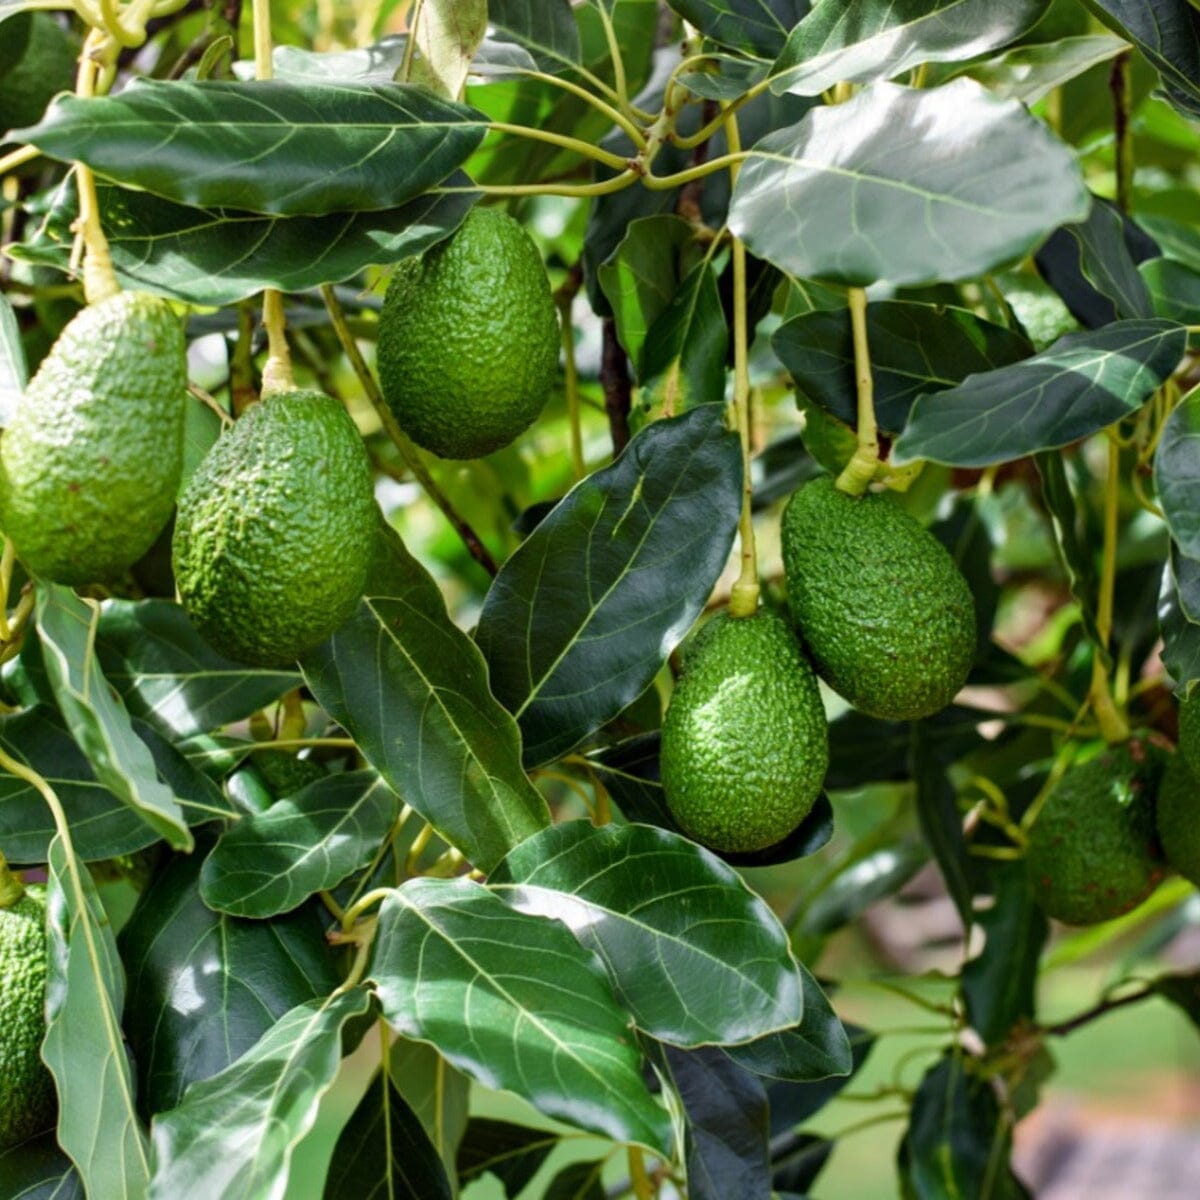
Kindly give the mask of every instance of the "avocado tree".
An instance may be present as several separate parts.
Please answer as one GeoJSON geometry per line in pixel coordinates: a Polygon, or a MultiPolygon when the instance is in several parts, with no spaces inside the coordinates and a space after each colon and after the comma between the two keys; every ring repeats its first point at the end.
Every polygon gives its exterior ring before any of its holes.
{"type": "Polygon", "coordinates": [[[897,1192],[922,1200],[1028,1196],[1011,1159],[1015,1127],[1041,1100],[1060,1041],[1118,1008],[1160,997],[1200,1026],[1200,971],[1165,967],[1159,952],[1200,918],[1200,702],[1188,698],[1200,674],[1200,205],[1197,201],[1200,11],[1190,0],[362,0],[354,5],[175,0],[0,0],[0,527],[0,1196],[110,1200],[508,1197],[732,1200],[821,1194],[823,1167],[866,1130],[895,1123],[897,1192]],[[955,912],[954,972],[887,983],[927,1029],[891,1086],[854,1093],[853,1077],[890,1032],[842,1020],[856,970],[829,946],[928,866],[955,912]],[[1039,980],[1056,962],[1114,960],[1111,983],[1065,1021],[1039,1011],[1039,980]],[[839,1093],[860,1100],[861,1119],[811,1128],[839,1093]]]}

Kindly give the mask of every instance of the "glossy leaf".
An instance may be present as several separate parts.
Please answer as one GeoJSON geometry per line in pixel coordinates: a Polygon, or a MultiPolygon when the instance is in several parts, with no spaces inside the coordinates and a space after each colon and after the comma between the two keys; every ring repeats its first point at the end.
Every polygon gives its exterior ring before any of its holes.
{"type": "Polygon", "coordinates": [[[15,313],[7,297],[0,295],[0,427],[7,426],[15,411],[17,403],[28,379],[28,372],[15,313]]]}
{"type": "Polygon", "coordinates": [[[1200,678],[1200,625],[1189,620],[1181,604],[1176,576],[1172,561],[1164,567],[1157,611],[1160,631],[1163,639],[1162,663],[1173,681],[1176,693],[1182,698],[1187,696],[1200,678]]]}
{"type": "MultiPolygon", "coordinates": [[[[1149,291],[1152,309],[1156,315],[1188,325],[1200,325],[1200,272],[1192,267],[1168,258],[1154,258],[1139,264],[1138,271],[1149,291]]],[[[1194,347],[1195,333],[1191,335],[1194,347]]]]}
{"type": "Polygon", "coordinates": [[[194,208],[225,207],[278,216],[307,216],[394,208],[418,196],[450,175],[474,150],[486,130],[479,114],[414,86],[306,82],[303,86],[283,80],[193,83],[136,79],[117,95],[88,98],[60,94],[38,125],[19,135],[51,157],[85,162],[106,179],[194,208]]]}
{"type": "Polygon", "coordinates": [[[1193,971],[1189,973],[1180,973],[1163,976],[1154,981],[1154,991],[1181,1009],[1196,1027],[1200,1030],[1200,971],[1193,971]]]}
{"type": "Polygon", "coordinates": [[[202,855],[209,838],[196,854],[174,858],[154,879],[119,936],[119,948],[129,976],[125,1027],[137,1064],[139,1108],[147,1114],[175,1108],[188,1086],[223,1071],[244,1054],[290,1009],[331,992],[342,981],[338,955],[327,947],[323,935],[330,922],[325,909],[308,907],[268,922],[238,920],[212,911],[202,902],[197,887],[202,855]]]}
{"type": "Polygon", "coordinates": [[[642,824],[596,827],[583,820],[553,826],[513,850],[488,880],[492,890],[516,910],[562,921],[604,966],[616,996],[643,1031],[680,1047],[739,1042],[796,1025],[802,1014],[801,980],[785,932],[768,906],[723,862],[685,838],[642,824]]]}
{"type": "Polygon", "coordinates": [[[495,695],[518,719],[525,741],[525,762],[534,766],[562,756],[640,695],[698,616],[727,560],[737,523],[741,489],[741,468],[737,437],[725,428],[723,405],[713,404],[650,426],[637,435],[616,462],[577,484],[505,563],[488,593],[476,632],[495,695]]]}
{"type": "Polygon", "coordinates": [[[468,880],[415,879],[390,893],[380,909],[372,972],[386,1019],[400,1034],[432,1042],[448,1060],[486,1086],[515,1091],[548,1115],[619,1140],[640,1142],[663,1152],[670,1142],[669,1120],[647,1092],[632,1034],[598,966],[561,923],[515,912],[483,887],[468,880]]]}
{"type": "Polygon", "coordinates": [[[534,1177],[560,1139],[553,1132],[486,1117],[474,1117],[469,1123],[459,1148],[457,1161],[459,1181],[464,1186],[485,1174],[494,1175],[502,1185],[506,1198],[514,1200],[534,1177]]]}
{"type": "Polygon", "coordinates": [[[160,836],[177,848],[191,849],[192,839],[180,809],[170,790],[159,781],[154,761],[144,743],[137,738],[123,702],[113,694],[92,655],[90,643],[99,614],[98,606],[78,598],[70,589],[56,585],[39,585],[37,592],[38,633],[57,703],[74,737],[92,767],[99,782],[131,808],[160,836]]]}
{"type": "Polygon", "coordinates": [[[967,67],[964,72],[998,95],[1015,99],[1031,107],[1056,89],[1095,66],[1110,60],[1127,48],[1125,40],[1106,34],[1088,34],[1061,38],[1055,41],[1019,45],[987,61],[967,67]]]}
{"type": "Polygon", "coordinates": [[[819,1136],[810,1134],[796,1134],[781,1152],[772,1143],[772,1187],[781,1194],[781,1199],[806,1194],[826,1164],[834,1148],[835,1143],[819,1136]]]}
{"type": "Polygon", "coordinates": [[[365,988],[355,988],[341,994],[303,1004],[288,1012],[246,1053],[219,1074],[190,1086],[179,1106],[156,1117],[152,1130],[154,1167],[149,1200],[175,1200],[184,1194],[280,1200],[286,1191],[294,1148],[315,1122],[320,1101],[332,1085],[340,1063],[343,1026],[367,1013],[372,999],[365,988]]]}
{"type": "Polygon", "coordinates": [[[488,19],[500,40],[510,41],[530,52],[539,70],[553,74],[571,70],[578,65],[581,54],[578,28],[568,0],[488,0],[488,19]]]}
{"type": "Polygon", "coordinates": [[[149,1151],[136,1109],[133,1077],[120,1026],[126,984],[111,925],[88,869],[73,855],[70,844],[56,836],[49,847],[47,904],[48,966],[46,1006],[47,1030],[41,1053],[54,1078],[59,1097],[57,1140],[74,1162],[88,1196],[144,1197],[149,1176],[149,1151]]]}
{"type": "Polygon", "coordinates": [[[730,211],[730,228],[756,254],[791,274],[861,286],[885,282],[895,286],[971,278],[1026,255],[1054,227],[1086,216],[1087,196],[1075,157],[1016,101],[998,99],[972,81],[960,79],[938,88],[914,90],[887,83],[871,84],[847,103],[813,109],[796,125],[768,135],[754,146],[737,179],[730,211]]]}
{"type": "Polygon", "coordinates": [[[341,1200],[345,1197],[385,1197],[389,1200],[452,1200],[454,1193],[441,1160],[418,1119],[388,1076],[378,1074],[338,1138],[323,1193],[328,1200],[341,1200]]]}
{"type": "Polygon", "coordinates": [[[200,892],[207,906],[230,915],[261,919],[292,910],[318,891],[335,888],[352,872],[369,865],[395,819],[398,805],[395,793],[372,771],[354,771],[326,777],[277,802],[264,813],[245,816],[226,831],[206,859],[200,878],[200,892]]]}
{"type": "Polygon", "coordinates": [[[845,1028],[850,1044],[851,1061],[848,1071],[825,1079],[808,1081],[774,1080],[768,1078],[767,1089],[770,1105],[771,1131],[773,1138],[792,1130],[806,1122],[839,1094],[851,1079],[855,1077],[866,1061],[875,1043],[875,1036],[862,1028],[847,1024],[845,1028]]]}
{"type": "MultiPolygon", "coordinates": [[[[895,434],[903,429],[916,396],[955,386],[969,375],[1012,364],[1032,354],[1032,347],[1021,334],[983,319],[965,309],[899,301],[885,301],[868,305],[867,322],[877,423],[882,430],[895,434]]],[[[810,312],[783,323],[772,337],[772,347],[793,378],[799,390],[847,424],[855,423],[857,415],[853,342],[848,310],[810,312]]]]}
{"type": "Polygon", "coordinates": [[[391,1079],[419,1119],[428,1137],[438,1151],[451,1179],[455,1178],[457,1152],[468,1126],[471,1082],[466,1075],[456,1069],[431,1044],[398,1037],[393,1040],[389,1058],[391,1079]]]}
{"type": "Polygon", "coordinates": [[[305,678],[322,707],[352,735],[364,756],[394,790],[478,868],[489,871],[509,849],[550,822],[547,808],[521,768],[519,736],[514,722],[489,693],[486,666],[472,641],[450,620],[438,586],[393,532],[382,532],[378,541],[376,563],[355,615],[328,640],[301,660],[305,678]]]}
{"type": "Polygon", "coordinates": [[[488,0],[427,0],[416,25],[415,38],[418,53],[411,62],[411,78],[414,83],[423,84],[439,95],[452,100],[457,99],[465,84],[473,55],[484,38],[488,22],[488,0]]]}
{"type": "Polygon", "coordinates": [[[709,38],[724,46],[760,57],[774,58],[780,53],[790,32],[812,7],[808,0],[668,0],[672,8],[709,38]]]}
{"type": "Polygon", "coordinates": [[[908,425],[895,446],[894,457],[897,463],[923,458],[958,466],[985,466],[1064,445],[1090,435],[1137,410],[1177,367],[1185,349],[1186,331],[1175,323],[1155,319],[1117,322],[1095,331],[1067,335],[1043,352],[1014,365],[971,377],[959,386],[915,401],[908,425]]]}
{"type": "MultiPolygon", "coordinates": [[[[71,1162],[58,1145],[52,1131],[0,1152],[0,1200],[87,1200],[77,1172],[71,1162]]],[[[0,10],[0,21],[4,16],[0,10]]]]}
{"type": "Polygon", "coordinates": [[[821,0],[791,34],[772,71],[771,89],[816,97],[839,82],[864,83],[878,79],[891,79],[922,63],[967,61],[1017,38],[1041,19],[1049,0],[897,0],[884,4],[876,0],[821,0]]]}
{"type": "Polygon", "coordinates": [[[1171,413],[1164,426],[1155,457],[1154,473],[1156,489],[1168,527],[1183,554],[1190,558],[1200,558],[1200,387],[1189,392],[1171,413]]]}

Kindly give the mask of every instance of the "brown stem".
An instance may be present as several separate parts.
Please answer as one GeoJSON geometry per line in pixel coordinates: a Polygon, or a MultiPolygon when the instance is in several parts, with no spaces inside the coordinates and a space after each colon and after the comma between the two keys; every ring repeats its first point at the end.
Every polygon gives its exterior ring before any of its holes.
{"type": "Polygon", "coordinates": [[[1115,58],[1111,69],[1109,83],[1113,98],[1114,120],[1114,133],[1116,149],[1116,202],[1121,212],[1127,215],[1131,210],[1133,171],[1133,151],[1131,117],[1130,51],[1126,50],[1115,58]]]}
{"type": "Polygon", "coordinates": [[[1139,990],[1118,998],[1108,998],[1070,1019],[1045,1028],[1045,1033],[1057,1036],[1064,1036],[1117,1009],[1142,1001],[1154,993],[1154,986],[1147,985],[1139,990]]]}
{"type": "MultiPolygon", "coordinates": [[[[701,203],[704,185],[704,176],[691,180],[682,187],[676,203],[676,214],[694,224],[703,224],[703,217],[701,203]]],[[[710,139],[705,139],[693,149],[690,166],[695,167],[701,166],[707,159],[710,147],[710,139]]],[[[718,103],[714,100],[705,100],[700,119],[702,129],[714,120],[718,111],[718,103]]]]}
{"type": "Polygon", "coordinates": [[[608,316],[603,323],[603,343],[600,376],[605,398],[605,407],[609,423],[614,457],[620,454],[630,440],[629,416],[632,398],[632,386],[629,374],[628,358],[617,336],[615,320],[608,316]]]}

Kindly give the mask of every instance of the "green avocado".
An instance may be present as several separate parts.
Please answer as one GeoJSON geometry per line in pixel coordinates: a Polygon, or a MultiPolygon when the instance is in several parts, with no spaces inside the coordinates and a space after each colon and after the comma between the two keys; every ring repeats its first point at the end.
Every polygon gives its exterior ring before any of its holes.
{"type": "Polygon", "coordinates": [[[320,392],[299,390],[273,395],[252,406],[216,443],[193,474],[180,499],[172,550],[175,579],[185,610],[202,636],[220,653],[249,665],[274,666],[290,663],[334,632],[353,612],[366,580],[378,518],[369,460],[353,421],[338,401],[320,392]]]}
{"type": "Polygon", "coordinates": [[[1179,707],[1179,736],[1178,741],[1179,749],[1193,771],[1200,772],[1200,693],[1196,693],[1183,700],[1179,707]]]}
{"type": "Polygon", "coordinates": [[[282,799],[292,795],[310,784],[326,777],[326,771],[317,763],[309,759],[302,759],[283,750],[271,749],[256,752],[253,760],[275,799],[282,799]]]}
{"type": "Polygon", "coordinates": [[[165,300],[143,293],[123,292],[82,310],[68,323],[31,380],[0,443],[0,521],[28,570],[45,579],[72,585],[108,580],[123,573],[148,550],[171,516],[182,471],[186,389],[185,341],[182,323],[165,300]]]}
{"type": "Polygon", "coordinates": [[[39,1055],[45,1032],[45,1005],[47,974],[46,898],[43,887],[30,884],[13,904],[0,910],[0,1024],[0,1151],[53,1126],[56,1103],[54,1081],[39,1055]]]}
{"type": "Polygon", "coordinates": [[[766,608],[741,619],[722,612],[702,627],[685,653],[683,668],[662,726],[661,778],[667,805],[683,832],[701,843],[721,851],[748,852],[763,849],[783,840],[808,814],[819,796],[828,763],[827,726],[816,678],[786,620],[766,608]]]}
{"type": "Polygon", "coordinates": [[[16,15],[0,24],[0,128],[0,134],[36,124],[40,121],[50,101],[58,92],[72,89],[79,47],[77,39],[65,30],[51,13],[37,12],[16,15]]]}
{"type": "Polygon", "coordinates": [[[383,394],[399,426],[419,445],[439,456],[452,459],[478,458],[507,445],[532,424],[543,408],[556,377],[559,349],[559,325],[547,275],[536,245],[518,222],[500,211],[476,207],[453,235],[418,258],[399,264],[386,295],[379,326],[378,367],[383,394]]]}
{"type": "Polygon", "coordinates": [[[1180,754],[1175,754],[1169,761],[1158,793],[1156,810],[1158,834],[1165,857],[1172,867],[1193,884],[1200,887],[1200,785],[1187,760],[1180,754]]]}
{"type": "Polygon", "coordinates": [[[974,658],[977,638],[973,598],[964,577],[944,547],[907,512],[881,495],[850,496],[836,488],[832,476],[813,479],[791,498],[782,520],[783,555],[792,616],[819,674],[858,711],[881,719],[914,720],[933,714],[948,705],[965,682],[974,658]]]}
{"type": "Polygon", "coordinates": [[[1136,739],[1120,746],[1109,747],[1095,758],[1069,768],[1048,795],[1030,833],[1026,865],[1039,904],[1048,915],[1069,924],[1087,925],[1109,920],[1132,909],[1148,897],[1166,873],[1155,829],[1155,799],[1166,763],[1166,754],[1152,745],[1136,739]]]}

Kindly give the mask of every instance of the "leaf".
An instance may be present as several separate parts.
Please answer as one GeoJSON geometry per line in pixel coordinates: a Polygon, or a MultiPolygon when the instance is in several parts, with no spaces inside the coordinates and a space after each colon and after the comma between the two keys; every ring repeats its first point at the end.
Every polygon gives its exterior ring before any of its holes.
{"type": "Polygon", "coordinates": [[[100,782],[141,817],[160,836],[177,848],[191,849],[193,842],[176,799],[159,780],[153,760],[146,746],[136,737],[128,714],[120,698],[112,693],[91,652],[91,641],[99,613],[98,606],[78,598],[69,588],[51,584],[38,584],[36,608],[38,633],[44,652],[46,666],[62,715],[100,782]]]}
{"type": "Polygon", "coordinates": [[[368,989],[356,988],[327,998],[311,1001],[290,1010],[247,1052],[219,1074],[191,1085],[179,1106],[156,1117],[152,1128],[154,1168],[149,1200],[174,1200],[187,1195],[221,1196],[225,1200],[282,1200],[288,1183],[293,1149],[314,1124],[320,1102],[332,1085],[340,1065],[343,1026],[367,1014],[372,1000],[368,989]]]}
{"type": "Polygon", "coordinates": [[[282,80],[195,83],[136,78],[119,95],[84,98],[64,93],[52,102],[39,125],[19,132],[20,139],[63,161],[83,161],[108,180],[193,207],[226,207],[279,216],[318,216],[329,213],[391,209],[415,198],[450,175],[478,145],[486,129],[480,114],[409,84],[381,85],[309,81],[302,85],[282,80]]]}
{"type": "Polygon", "coordinates": [[[792,32],[772,71],[771,90],[816,96],[840,82],[863,83],[878,79],[889,79],[924,63],[965,61],[1012,41],[1032,27],[1045,13],[1049,0],[894,0],[886,5],[876,0],[822,0],[792,32]]]}
{"type": "Polygon", "coordinates": [[[47,1030],[41,1053],[55,1080],[59,1098],[57,1141],[72,1158],[88,1196],[144,1197],[149,1176],[148,1146],[136,1110],[132,1072],[123,1042],[120,1024],[126,983],[111,926],[89,872],[58,834],[49,847],[47,907],[48,963],[46,1008],[47,1030]]]}
{"type": "Polygon", "coordinates": [[[424,4],[417,21],[415,36],[420,57],[413,60],[413,82],[424,84],[437,94],[452,100],[459,98],[465,84],[473,54],[483,40],[488,25],[488,0],[429,0],[424,4]]]}
{"type": "Polygon", "coordinates": [[[1163,665],[1174,682],[1175,691],[1181,698],[1187,696],[1194,681],[1200,679],[1200,625],[1189,620],[1181,605],[1173,562],[1169,561],[1164,568],[1157,612],[1164,645],[1162,653],[1163,665]]]}
{"type": "Polygon", "coordinates": [[[529,51],[540,71],[555,74],[577,68],[581,55],[578,28],[568,0],[488,0],[488,17],[497,37],[503,41],[510,41],[529,51]]]}
{"type": "Polygon", "coordinates": [[[1180,973],[1161,976],[1154,981],[1154,991],[1181,1009],[1186,1016],[1200,1029],[1200,970],[1187,973],[1180,973]]]}
{"type": "Polygon", "coordinates": [[[467,1076],[455,1069],[432,1045],[399,1037],[393,1039],[389,1059],[391,1079],[419,1119],[427,1135],[438,1151],[450,1178],[456,1178],[456,1155],[467,1128],[471,1084],[467,1076]]]}
{"type": "Polygon", "coordinates": [[[468,880],[414,879],[389,894],[380,909],[372,972],[386,1020],[398,1033],[433,1043],[449,1061],[486,1086],[514,1091],[546,1114],[618,1140],[641,1142],[663,1153],[670,1142],[669,1120],[648,1093],[640,1073],[640,1056],[601,970],[561,923],[515,912],[480,885],[468,880]]]}
{"type": "Polygon", "coordinates": [[[923,458],[958,466],[983,466],[1019,458],[1038,451],[1056,448],[1088,436],[1137,410],[1177,367],[1185,349],[1186,329],[1171,322],[1156,319],[1116,322],[1098,330],[1065,335],[1045,351],[1019,363],[970,377],[958,387],[916,399],[908,425],[895,445],[893,459],[897,464],[923,458]]]}
{"type": "Polygon", "coordinates": [[[526,765],[540,765],[566,753],[641,694],[698,616],[728,558],[738,520],[741,488],[741,463],[737,437],[724,427],[724,406],[712,404],[641,430],[614,464],[578,482],[505,563],[487,595],[476,632],[496,698],[516,716],[524,737],[526,765]]]}
{"type": "Polygon", "coordinates": [[[108,681],[116,688],[130,713],[149,722],[167,737],[176,740],[215,730],[248,717],[298,685],[300,679],[295,671],[250,668],[219,656],[195,631],[180,605],[166,600],[152,599],[137,602],[110,600],[102,603],[96,629],[96,653],[108,681]]]}
{"type": "Polygon", "coordinates": [[[485,1117],[473,1117],[468,1125],[462,1142],[459,1147],[457,1163],[460,1184],[465,1185],[489,1172],[500,1181],[506,1197],[515,1199],[534,1177],[561,1138],[552,1132],[485,1117]]]}
{"type": "MultiPolygon", "coordinates": [[[[965,309],[899,301],[885,301],[868,305],[867,322],[877,422],[883,431],[896,434],[903,429],[916,396],[954,386],[970,375],[1015,363],[1031,354],[1033,349],[1021,334],[978,317],[965,309]]],[[[849,310],[812,312],[787,320],[772,336],[771,345],[801,392],[851,426],[857,417],[854,357],[849,310]]]]}
{"type": "MultiPolygon", "coordinates": [[[[58,1145],[53,1131],[0,1152],[0,1200],[86,1200],[78,1174],[71,1162],[58,1145]]],[[[4,14],[0,11],[0,21],[4,14]]]]}
{"type": "Polygon", "coordinates": [[[1173,571],[1178,594],[1178,601],[1183,614],[1189,622],[1200,623],[1200,561],[1188,557],[1180,553],[1178,547],[1173,545],[1169,552],[1169,564],[1173,571]]]}
{"type": "Polygon", "coordinates": [[[451,1200],[454,1193],[441,1160],[418,1119],[388,1076],[380,1072],[342,1131],[335,1147],[323,1194],[330,1200],[353,1196],[385,1196],[390,1200],[451,1200]]]}
{"type": "Polygon", "coordinates": [[[508,850],[550,822],[546,804],[521,769],[518,728],[489,692],[486,667],[476,646],[450,619],[436,583],[392,531],[382,531],[377,542],[376,561],[356,613],[331,638],[304,657],[301,664],[307,682],[320,705],[352,735],[362,753],[392,789],[481,870],[490,870],[508,850]]]}
{"type": "Polygon", "coordinates": [[[987,61],[969,66],[963,71],[997,95],[1018,100],[1031,107],[1059,87],[1094,67],[1115,57],[1128,47],[1124,40],[1107,33],[1064,37],[1052,42],[1041,42],[1016,46],[987,61]]]}
{"type": "Polygon", "coordinates": [[[1200,558],[1200,511],[1196,508],[1200,501],[1200,387],[1193,389],[1179,402],[1165,422],[1155,456],[1154,471],[1155,486],[1168,528],[1183,554],[1191,558],[1200,558]]]}
{"type": "Polygon", "coordinates": [[[905,1195],[917,1200],[1020,1200],[1029,1196],[1007,1164],[1011,1148],[1011,1126],[1001,1111],[991,1084],[960,1049],[951,1050],[924,1076],[914,1099],[911,1122],[899,1149],[898,1164],[905,1195]]]}
{"type": "Polygon", "coordinates": [[[595,827],[585,820],[555,825],[516,847],[489,878],[489,888],[517,911],[562,921],[602,964],[619,1002],[633,1015],[636,1025],[660,1040],[684,1047],[744,1041],[797,1024],[802,1014],[801,980],[784,931],[772,911],[729,866],[685,838],[645,825],[595,827]]]}
{"type": "Polygon", "coordinates": [[[397,817],[397,797],[373,771],[354,771],[326,777],[279,801],[262,814],[248,815],[229,827],[207,858],[200,877],[200,892],[208,907],[237,916],[262,919],[293,910],[318,891],[335,888],[352,872],[368,866],[397,817]]]}
{"type": "Polygon", "coordinates": [[[1026,255],[1051,229],[1087,215],[1087,195],[1075,156],[1018,102],[997,98],[972,81],[963,78],[937,88],[916,91],[888,83],[873,83],[845,104],[812,109],[798,124],[768,135],[753,147],[738,176],[730,211],[730,228],[755,254],[791,274],[860,286],[881,283],[897,286],[969,279],[1026,255]]]}
{"type": "Polygon", "coordinates": [[[1139,264],[1138,271],[1150,294],[1151,305],[1155,315],[1190,325],[1200,324],[1200,272],[1185,264],[1166,258],[1155,258],[1139,264]]]}
{"type": "Polygon", "coordinates": [[[28,379],[28,371],[15,313],[7,296],[0,295],[0,427],[7,426],[15,412],[18,400],[23,392],[28,379]]]}
{"type": "Polygon", "coordinates": [[[909,759],[911,775],[916,786],[916,805],[922,833],[934,855],[950,895],[966,928],[972,923],[972,889],[967,873],[968,853],[954,789],[948,778],[945,763],[930,738],[925,721],[912,723],[909,759]]]}
{"type": "Polygon", "coordinates": [[[807,1192],[825,1165],[834,1148],[835,1143],[817,1135],[796,1133],[785,1151],[780,1154],[772,1143],[772,1186],[777,1191],[793,1197],[807,1192]]]}
{"type": "Polygon", "coordinates": [[[804,1123],[838,1095],[864,1064],[876,1041],[875,1034],[848,1024],[845,1028],[850,1043],[851,1061],[848,1071],[822,1080],[797,1082],[785,1080],[770,1080],[766,1086],[769,1099],[772,1137],[776,1138],[804,1123]]]}
{"type": "Polygon", "coordinates": [[[779,54],[786,42],[789,33],[811,7],[809,0],[669,0],[670,6],[707,37],[727,47],[760,57],[773,58],[779,54]]]}
{"type": "Polygon", "coordinates": [[[1035,1010],[1035,993],[1040,955],[1048,935],[1048,922],[1035,901],[1024,864],[993,864],[994,904],[976,913],[976,923],[987,933],[983,950],[963,965],[961,976],[963,996],[969,1022],[989,1047],[1001,1044],[1019,1020],[1032,1020],[1035,1010]]]}
{"type": "Polygon", "coordinates": [[[597,1161],[572,1163],[557,1173],[547,1186],[542,1200],[606,1200],[607,1193],[603,1185],[603,1176],[606,1160],[602,1159],[597,1161]]]}
{"type": "Polygon", "coordinates": [[[129,978],[125,1026],[138,1072],[140,1110],[149,1115],[178,1106],[188,1085],[220,1073],[252,1048],[290,1009],[331,992],[341,981],[337,958],[325,944],[324,929],[330,922],[323,909],[311,907],[265,922],[239,920],[212,911],[203,904],[196,885],[208,839],[194,855],[173,858],[144,892],[118,941],[129,978]]]}

